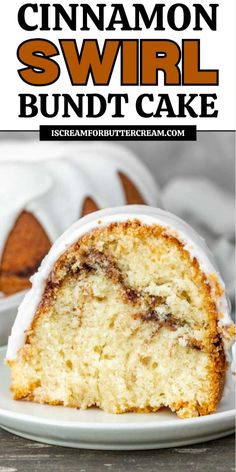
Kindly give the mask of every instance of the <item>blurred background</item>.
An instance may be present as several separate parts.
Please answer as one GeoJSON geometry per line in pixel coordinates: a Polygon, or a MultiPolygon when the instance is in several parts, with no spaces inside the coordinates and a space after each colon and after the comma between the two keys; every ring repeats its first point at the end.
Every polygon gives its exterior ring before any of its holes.
{"type": "MultiPolygon", "coordinates": [[[[235,132],[200,132],[196,142],[153,141],[119,142],[119,145],[132,149],[151,170],[156,178],[160,186],[165,185],[171,179],[175,177],[186,177],[190,176],[207,177],[224,189],[234,195],[235,169],[235,132]]],[[[0,142],[24,140],[38,141],[38,133],[29,132],[21,132],[17,133],[11,132],[0,132],[0,142]]]]}

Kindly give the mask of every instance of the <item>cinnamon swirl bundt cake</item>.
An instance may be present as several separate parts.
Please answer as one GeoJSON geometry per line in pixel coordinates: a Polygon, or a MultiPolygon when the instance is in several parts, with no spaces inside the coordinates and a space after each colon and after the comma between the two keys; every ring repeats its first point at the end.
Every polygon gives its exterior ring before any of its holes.
{"type": "Polygon", "coordinates": [[[14,398],[84,409],[92,405],[111,413],[158,411],[162,407],[168,407],[182,418],[208,414],[215,411],[222,394],[227,366],[226,353],[235,331],[229,316],[229,309],[225,296],[223,283],[201,238],[183,221],[164,211],[143,206],[126,207],[101,211],[87,216],[76,223],[58,239],[49,252],[37,274],[33,278],[33,285],[20,307],[8,344],[7,359],[12,375],[12,390],[14,398]]]}
{"type": "MultiPolygon", "coordinates": [[[[7,145],[1,149],[0,168],[1,185],[0,194],[0,291],[6,295],[12,294],[30,286],[29,278],[36,270],[52,244],[68,226],[75,222],[78,218],[101,208],[125,204],[142,204],[157,205],[159,201],[157,186],[146,167],[131,153],[120,147],[114,146],[99,146],[73,147],[66,150],[60,147],[60,154],[57,150],[56,159],[50,159],[50,153],[47,147],[40,148],[47,159],[43,159],[41,155],[34,155],[39,143],[35,145],[30,144],[18,144],[17,149],[21,157],[17,159],[14,152],[7,145]]],[[[51,154],[55,153],[54,147],[51,154]]]]}

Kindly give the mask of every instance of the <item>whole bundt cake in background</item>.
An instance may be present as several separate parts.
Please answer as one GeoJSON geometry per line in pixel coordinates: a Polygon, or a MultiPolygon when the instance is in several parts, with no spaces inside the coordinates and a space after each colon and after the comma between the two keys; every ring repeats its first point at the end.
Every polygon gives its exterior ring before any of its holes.
{"type": "Polygon", "coordinates": [[[33,279],[33,285],[20,306],[8,344],[7,361],[12,371],[12,390],[14,398],[79,408],[97,406],[110,413],[158,411],[161,407],[168,407],[182,418],[205,415],[215,411],[223,393],[227,366],[226,353],[235,332],[230,316],[223,283],[215,268],[211,255],[203,241],[194,230],[177,217],[161,210],[143,206],[129,206],[95,212],[78,221],[56,241],[33,279]]]}
{"type": "Polygon", "coordinates": [[[102,208],[126,204],[137,204],[160,205],[157,186],[147,168],[130,152],[119,146],[89,144],[76,146],[45,146],[40,143],[20,143],[16,145],[1,145],[0,172],[1,183],[0,190],[0,292],[6,295],[13,294],[30,286],[29,278],[37,269],[43,258],[47,253],[51,245],[62,232],[80,217],[102,208]]]}

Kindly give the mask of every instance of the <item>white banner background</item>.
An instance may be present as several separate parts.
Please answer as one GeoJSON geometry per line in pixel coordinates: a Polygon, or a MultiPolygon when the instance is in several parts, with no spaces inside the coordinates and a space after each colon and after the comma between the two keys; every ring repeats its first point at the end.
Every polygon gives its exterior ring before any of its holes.
{"type": "MultiPolygon", "coordinates": [[[[120,31],[119,27],[114,31],[97,31],[95,27],[90,31],[70,31],[68,27],[61,31],[37,31],[28,32],[21,29],[17,20],[17,16],[20,6],[26,2],[19,0],[4,2],[0,3],[0,35],[1,39],[0,56],[1,64],[0,87],[0,130],[37,130],[40,125],[112,125],[197,125],[198,130],[235,130],[235,0],[218,0],[218,29],[215,33],[203,22],[205,26],[203,31],[193,31],[193,23],[187,30],[180,32],[172,31],[166,24],[166,30],[157,32],[152,29],[140,31],[120,31]],[[22,81],[18,74],[17,70],[23,67],[17,58],[16,53],[19,43],[34,38],[42,38],[52,40],[61,52],[58,39],[77,39],[79,49],[83,39],[97,38],[101,48],[105,39],[123,38],[128,39],[171,39],[181,45],[182,39],[201,39],[201,69],[219,69],[219,86],[163,86],[148,87],[142,86],[126,87],[120,85],[120,55],[116,63],[110,85],[106,87],[93,86],[91,79],[86,87],[72,86],[67,71],[62,54],[53,58],[61,67],[61,75],[57,82],[50,86],[36,87],[28,85],[22,81]],[[39,94],[68,93],[73,97],[78,93],[100,93],[107,97],[107,93],[129,93],[129,104],[124,105],[125,119],[111,118],[115,108],[109,104],[106,113],[103,117],[90,119],[79,118],[72,112],[71,118],[67,119],[61,117],[61,113],[56,117],[52,119],[42,117],[40,113],[34,118],[19,118],[19,93],[39,94]],[[218,98],[216,107],[219,111],[218,118],[168,118],[164,116],[160,118],[140,118],[135,109],[135,103],[137,96],[143,93],[168,93],[175,108],[177,103],[176,94],[181,93],[216,93],[218,98]]],[[[133,2],[124,2],[128,17],[132,18],[133,2]]],[[[156,2],[150,0],[144,3],[147,11],[151,12],[156,2]]],[[[40,23],[40,13],[28,15],[33,24],[37,18],[40,23]]],[[[191,9],[192,4],[197,3],[193,0],[181,0],[191,9]]],[[[111,13],[111,3],[123,3],[110,0],[106,3],[111,13]]],[[[177,2],[166,0],[166,8],[177,2]]],[[[155,111],[155,102],[148,107],[150,111],[155,111]]],[[[203,0],[200,3],[207,7],[211,2],[203,0]]],[[[67,0],[62,2],[64,7],[73,2],[67,0]]],[[[48,3],[48,0],[42,0],[38,3],[48,3]]],[[[89,4],[95,4],[90,0],[89,4]]]]}

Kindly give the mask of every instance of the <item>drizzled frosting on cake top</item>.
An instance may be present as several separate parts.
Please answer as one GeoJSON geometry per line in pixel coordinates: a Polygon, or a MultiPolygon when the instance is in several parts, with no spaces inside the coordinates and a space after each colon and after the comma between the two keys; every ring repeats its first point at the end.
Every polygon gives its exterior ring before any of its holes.
{"type": "Polygon", "coordinates": [[[17,143],[18,146],[6,144],[1,146],[0,169],[1,182],[0,189],[0,260],[3,253],[7,238],[21,212],[25,210],[33,214],[45,230],[51,242],[55,241],[65,230],[81,216],[82,208],[86,198],[92,198],[98,208],[102,208],[125,204],[126,200],[123,186],[118,174],[120,172],[127,176],[137,187],[147,204],[156,205],[159,201],[159,195],[157,186],[148,170],[132,153],[119,146],[106,145],[68,146],[46,146],[41,143],[17,143]]]}
{"type": "MultiPolygon", "coordinates": [[[[222,290],[221,294],[215,293],[213,284],[212,286],[212,295],[215,300],[219,314],[219,323],[222,328],[231,325],[232,321],[230,317],[230,308],[225,295],[225,289],[224,284],[218,272],[211,254],[202,238],[188,225],[182,220],[172,214],[159,209],[140,205],[133,205],[107,209],[89,215],[79,220],[68,229],[55,243],[43,261],[39,270],[32,278],[32,288],[25,297],[19,308],[15,323],[9,340],[7,354],[7,359],[11,360],[15,358],[20,347],[24,346],[25,338],[25,332],[30,326],[38,306],[43,295],[47,279],[55,264],[58,259],[69,247],[83,236],[98,227],[103,227],[115,222],[125,222],[123,221],[138,219],[142,224],[151,225],[157,224],[165,228],[168,233],[178,238],[183,244],[185,249],[190,253],[191,257],[197,259],[200,267],[211,284],[211,277],[215,276],[222,290]]],[[[226,343],[224,348],[227,350],[226,343]]]]}

